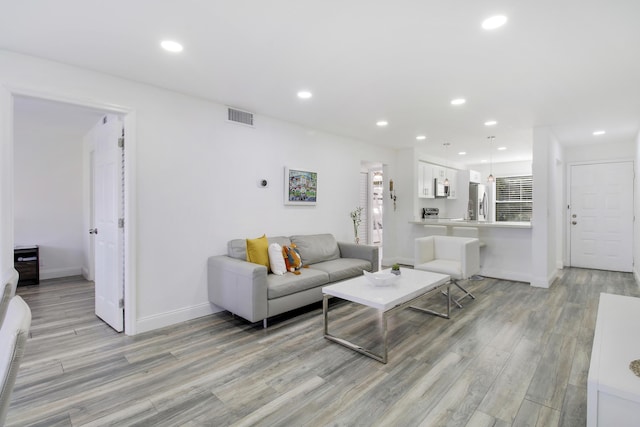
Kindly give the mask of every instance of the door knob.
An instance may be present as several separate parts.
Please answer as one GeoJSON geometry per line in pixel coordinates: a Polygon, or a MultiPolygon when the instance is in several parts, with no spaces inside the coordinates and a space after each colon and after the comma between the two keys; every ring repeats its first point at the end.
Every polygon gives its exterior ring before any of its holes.
{"type": "Polygon", "coordinates": [[[95,235],[93,234],[97,235],[98,233],[98,229],[96,228],[91,228],[93,229],[89,229],[89,234],[91,235],[95,235]]]}
{"type": "Polygon", "coordinates": [[[574,225],[577,225],[577,221],[572,221],[573,226],[574,225]]]}

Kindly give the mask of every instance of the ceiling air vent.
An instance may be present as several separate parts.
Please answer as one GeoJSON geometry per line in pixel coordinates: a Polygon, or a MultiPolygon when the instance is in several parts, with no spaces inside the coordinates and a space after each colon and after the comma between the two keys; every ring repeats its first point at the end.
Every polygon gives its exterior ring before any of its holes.
{"type": "Polygon", "coordinates": [[[228,107],[228,116],[227,120],[230,122],[241,124],[253,127],[254,125],[254,114],[249,112],[236,109],[228,107]]]}

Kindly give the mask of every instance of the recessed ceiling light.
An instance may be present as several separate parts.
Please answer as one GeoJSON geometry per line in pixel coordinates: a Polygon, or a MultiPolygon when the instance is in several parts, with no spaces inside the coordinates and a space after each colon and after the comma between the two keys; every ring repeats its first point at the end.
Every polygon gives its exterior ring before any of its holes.
{"type": "Polygon", "coordinates": [[[482,159],[481,162],[482,163],[487,163],[487,160],[486,159],[482,159]]]}
{"type": "Polygon", "coordinates": [[[493,16],[486,19],[482,22],[482,28],[486,30],[492,30],[500,27],[504,25],[507,21],[507,17],[503,15],[495,15],[497,16],[493,16]]]}
{"type": "Polygon", "coordinates": [[[424,135],[420,135],[416,136],[416,139],[419,140],[425,140],[426,138],[426,136],[424,135]]]}
{"type": "Polygon", "coordinates": [[[594,131],[593,134],[594,136],[598,136],[603,135],[606,133],[604,130],[597,130],[599,131],[594,131]]]}
{"type": "Polygon", "coordinates": [[[468,154],[464,151],[462,151],[457,154],[461,155],[465,155],[468,154]]]}
{"type": "Polygon", "coordinates": [[[455,98],[457,99],[453,99],[451,102],[452,105],[461,105],[466,103],[466,99],[462,98],[455,98]]]}
{"type": "Polygon", "coordinates": [[[166,50],[170,52],[174,52],[175,53],[183,51],[183,47],[180,43],[170,40],[165,40],[161,42],[161,47],[166,50]]]}
{"type": "Polygon", "coordinates": [[[380,127],[384,127],[388,125],[388,122],[384,120],[378,120],[380,121],[376,122],[376,125],[380,127]]]}
{"type": "Polygon", "coordinates": [[[503,147],[505,146],[501,147],[498,147],[497,150],[503,151],[507,149],[507,147],[503,147]]]}
{"type": "Polygon", "coordinates": [[[485,126],[493,126],[497,124],[498,122],[494,120],[489,120],[484,123],[485,126]]]}
{"type": "Polygon", "coordinates": [[[313,96],[311,92],[310,91],[302,90],[297,93],[297,96],[302,99],[308,99],[312,97],[313,96]]]}

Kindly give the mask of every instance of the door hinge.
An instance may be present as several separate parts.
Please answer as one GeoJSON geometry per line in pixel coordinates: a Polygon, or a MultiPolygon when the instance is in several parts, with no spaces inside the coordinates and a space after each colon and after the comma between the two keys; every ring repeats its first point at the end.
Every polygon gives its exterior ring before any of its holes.
{"type": "Polygon", "coordinates": [[[119,299],[118,306],[120,309],[124,308],[124,299],[119,299]]]}
{"type": "Polygon", "coordinates": [[[125,143],[124,137],[119,137],[118,140],[118,147],[120,148],[124,148],[124,141],[125,143]]]}
{"type": "Polygon", "coordinates": [[[119,218],[118,221],[118,227],[120,228],[124,228],[124,218],[119,218]]]}

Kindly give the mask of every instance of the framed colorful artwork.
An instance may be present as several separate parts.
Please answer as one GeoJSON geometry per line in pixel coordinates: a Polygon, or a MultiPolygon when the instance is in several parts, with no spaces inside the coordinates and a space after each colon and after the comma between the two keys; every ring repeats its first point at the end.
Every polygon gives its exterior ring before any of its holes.
{"type": "Polygon", "coordinates": [[[284,201],[285,205],[303,205],[305,206],[316,205],[317,201],[317,193],[318,173],[301,169],[285,167],[284,180],[284,201]]]}

